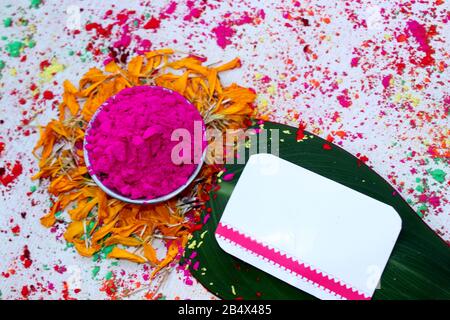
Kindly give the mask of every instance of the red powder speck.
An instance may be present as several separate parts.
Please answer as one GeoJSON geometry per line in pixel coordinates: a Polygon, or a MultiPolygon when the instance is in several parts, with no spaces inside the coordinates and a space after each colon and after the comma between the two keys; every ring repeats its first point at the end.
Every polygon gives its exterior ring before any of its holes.
{"type": "Polygon", "coordinates": [[[105,281],[100,289],[100,291],[101,291],[105,292],[110,299],[115,300],[117,299],[117,296],[118,292],[117,287],[114,281],[114,279],[110,279],[105,281]]]}
{"type": "Polygon", "coordinates": [[[20,162],[16,161],[13,167],[11,169],[11,164],[7,162],[6,168],[0,168],[0,182],[5,186],[7,186],[13,182],[18,176],[22,174],[23,170],[23,168],[20,162]],[[7,174],[7,172],[9,169],[11,173],[7,174]]]}
{"type": "Polygon", "coordinates": [[[43,95],[44,99],[48,100],[52,100],[54,97],[54,96],[53,92],[52,92],[48,90],[47,90],[43,92],[43,95]]]}
{"type": "Polygon", "coordinates": [[[105,28],[103,28],[103,26],[97,23],[88,23],[90,24],[86,24],[85,28],[87,32],[88,31],[95,30],[97,35],[102,37],[106,38],[111,36],[111,32],[113,25],[110,25],[105,28]]]}
{"type": "Polygon", "coordinates": [[[305,136],[304,131],[306,128],[306,124],[303,122],[302,121],[299,125],[296,135],[296,139],[297,141],[301,141],[305,136]]]}
{"type": "Polygon", "coordinates": [[[47,60],[45,60],[41,62],[40,65],[40,70],[42,71],[46,68],[50,66],[52,64],[47,60]]]}
{"type": "Polygon", "coordinates": [[[63,282],[63,286],[62,295],[64,300],[76,300],[76,298],[70,297],[69,291],[69,287],[67,282],[65,281],[63,282]]]}
{"type": "Polygon", "coordinates": [[[324,150],[328,150],[327,151],[332,149],[331,145],[327,143],[324,143],[322,147],[324,150]]]}
{"type": "Polygon", "coordinates": [[[23,298],[27,299],[30,293],[29,289],[27,285],[26,285],[22,287],[21,292],[23,298]]]}
{"type": "Polygon", "coordinates": [[[20,229],[21,230],[19,225],[14,226],[12,229],[11,227],[11,232],[15,234],[16,235],[18,235],[20,233],[20,229]]]}
{"type": "Polygon", "coordinates": [[[23,250],[23,254],[20,257],[20,262],[21,260],[25,268],[29,268],[32,264],[32,261],[30,257],[30,252],[27,245],[25,245],[23,250]]]}
{"type": "Polygon", "coordinates": [[[145,30],[146,29],[158,29],[160,26],[160,20],[153,17],[143,26],[145,30]]]}
{"type": "Polygon", "coordinates": [[[0,156],[5,149],[5,143],[4,142],[0,142],[0,156]]]}
{"type": "Polygon", "coordinates": [[[54,270],[58,273],[62,274],[66,272],[67,270],[68,269],[64,266],[54,265],[54,270]]]}

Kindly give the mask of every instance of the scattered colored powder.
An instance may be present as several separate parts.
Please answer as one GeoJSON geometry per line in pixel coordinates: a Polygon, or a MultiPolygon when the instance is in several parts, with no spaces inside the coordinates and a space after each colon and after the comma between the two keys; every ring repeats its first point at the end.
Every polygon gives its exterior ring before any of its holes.
{"type": "Polygon", "coordinates": [[[25,245],[23,250],[23,254],[20,256],[20,260],[21,260],[25,268],[29,268],[32,264],[32,262],[30,252],[27,245],[25,245]]]}
{"type": "Polygon", "coordinates": [[[44,99],[49,100],[53,99],[54,98],[54,94],[50,91],[47,90],[43,92],[43,95],[44,99]]]}
{"type": "Polygon", "coordinates": [[[352,104],[352,102],[350,98],[346,95],[340,95],[336,97],[341,106],[347,108],[351,106],[352,104]]]}
{"type": "Polygon", "coordinates": [[[42,73],[41,71],[40,77],[41,79],[44,83],[51,82],[55,74],[64,70],[65,67],[56,60],[54,59],[48,66],[44,67],[42,73]]]}
{"type": "Polygon", "coordinates": [[[234,177],[234,173],[228,173],[230,174],[225,174],[222,179],[222,180],[227,181],[231,181],[234,177]]]}
{"type": "Polygon", "coordinates": [[[111,271],[107,271],[109,272],[105,275],[105,279],[107,280],[109,280],[113,277],[113,273],[111,271]]]}
{"type": "Polygon", "coordinates": [[[443,170],[439,169],[434,169],[436,170],[430,171],[430,173],[435,180],[441,183],[443,183],[445,180],[446,174],[443,170]]]}
{"type": "Polygon", "coordinates": [[[26,46],[25,45],[23,42],[19,41],[13,41],[7,44],[5,49],[11,57],[19,57],[22,49],[26,46]]]}
{"type": "Polygon", "coordinates": [[[5,186],[7,186],[13,182],[14,182],[17,177],[22,174],[23,170],[23,168],[20,162],[16,161],[13,167],[11,169],[11,164],[7,162],[6,168],[0,168],[0,183],[4,185],[5,186]],[[5,169],[10,169],[10,173],[8,174],[5,169]]]}
{"type": "Polygon", "coordinates": [[[392,77],[392,75],[386,75],[388,76],[384,76],[382,80],[382,84],[385,89],[387,89],[390,85],[392,77]]]}
{"type": "Polygon", "coordinates": [[[0,60],[0,70],[2,70],[5,66],[6,65],[4,61],[2,60],[0,60]]]}
{"type": "Polygon", "coordinates": [[[42,4],[42,0],[30,0],[30,7],[33,8],[40,8],[38,7],[42,4]]]}
{"type": "Polygon", "coordinates": [[[157,19],[153,17],[143,26],[145,30],[146,29],[158,29],[160,26],[160,20],[157,19]]]}
{"type": "Polygon", "coordinates": [[[218,26],[212,29],[212,32],[215,34],[217,43],[220,47],[224,49],[227,46],[232,43],[230,39],[235,34],[235,30],[223,23],[218,26]]]}
{"type": "Polygon", "coordinates": [[[139,86],[125,89],[115,96],[107,100],[95,117],[92,121],[87,133],[85,146],[90,164],[89,170],[91,174],[95,174],[104,185],[110,189],[132,199],[151,199],[166,195],[184,185],[198,166],[205,144],[203,137],[205,127],[201,116],[197,109],[178,93],[160,87],[146,86],[139,86]],[[172,134],[175,129],[180,129],[180,140],[172,141],[172,134]]]}
{"type": "MultiPolygon", "coordinates": [[[[435,52],[433,48],[429,45],[429,38],[435,34],[435,31],[427,31],[425,26],[414,20],[411,20],[407,22],[406,32],[412,35],[419,44],[419,50],[425,53],[425,57],[422,58],[419,64],[422,66],[429,66],[434,64],[434,59],[432,56],[435,52]]],[[[431,30],[435,30],[434,26],[431,30]]],[[[410,62],[415,63],[415,60],[410,62]]]]}
{"type": "Polygon", "coordinates": [[[10,27],[12,24],[12,20],[9,16],[7,19],[6,17],[3,21],[3,23],[4,27],[10,27]]]}
{"type": "Polygon", "coordinates": [[[100,271],[100,267],[98,266],[96,266],[92,269],[91,274],[92,274],[92,278],[95,278],[99,272],[100,271]]]}

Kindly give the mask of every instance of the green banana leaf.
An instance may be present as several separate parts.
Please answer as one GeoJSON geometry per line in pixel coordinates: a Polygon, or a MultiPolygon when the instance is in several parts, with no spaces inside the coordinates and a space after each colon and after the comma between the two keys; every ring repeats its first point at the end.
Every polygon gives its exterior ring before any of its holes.
{"type": "MultiPolygon", "coordinates": [[[[402,219],[402,230],[382,276],[379,286],[372,299],[450,299],[450,247],[430,229],[388,182],[348,152],[318,137],[306,132],[307,139],[297,143],[296,128],[274,123],[265,123],[264,128],[269,130],[278,128],[280,137],[279,156],[282,158],[349,187],[394,207],[402,219]],[[322,147],[326,143],[333,147],[327,151],[322,147]]],[[[194,277],[210,291],[223,299],[315,299],[314,297],[224,252],[215,240],[214,233],[228,200],[245,165],[226,165],[227,173],[235,173],[234,178],[230,181],[221,181],[219,191],[212,191],[207,206],[209,219],[202,229],[194,234],[187,246],[183,261],[189,268],[194,277]]],[[[274,220],[278,213],[274,212],[274,220]]]]}

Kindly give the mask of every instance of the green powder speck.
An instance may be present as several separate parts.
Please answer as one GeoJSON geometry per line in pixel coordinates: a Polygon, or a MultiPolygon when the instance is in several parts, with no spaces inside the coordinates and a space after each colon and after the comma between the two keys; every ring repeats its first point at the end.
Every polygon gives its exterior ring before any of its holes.
{"type": "Polygon", "coordinates": [[[424,204],[423,204],[419,206],[417,210],[417,214],[422,218],[424,214],[422,214],[428,210],[428,207],[424,204]]]}
{"type": "Polygon", "coordinates": [[[5,66],[5,62],[2,60],[0,60],[0,70],[2,70],[5,66]]]}
{"type": "Polygon", "coordinates": [[[111,271],[110,271],[105,275],[105,279],[108,280],[110,280],[111,279],[113,275],[111,271]]]}
{"type": "Polygon", "coordinates": [[[4,28],[5,27],[10,27],[12,24],[12,18],[8,17],[7,19],[6,17],[3,21],[4,28]]]}
{"type": "Polygon", "coordinates": [[[442,183],[445,181],[446,174],[443,170],[439,169],[435,169],[435,170],[429,172],[434,179],[439,182],[442,183]]]}
{"type": "Polygon", "coordinates": [[[40,0],[30,0],[30,7],[33,8],[39,8],[39,7],[42,3],[42,1],[40,0]]]}
{"type": "Polygon", "coordinates": [[[100,271],[100,267],[98,266],[96,266],[92,269],[91,274],[92,274],[92,278],[95,278],[99,272],[100,271]]]}
{"type": "Polygon", "coordinates": [[[104,255],[108,255],[113,249],[115,246],[116,245],[112,245],[104,247],[101,251],[104,255]]]}
{"type": "Polygon", "coordinates": [[[34,40],[29,40],[27,43],[27,47],[31,48],[35,47],[36,43],[34,40]]]}
{"type": "Polygon", "coordinates": [[[10,56],[15,57],[19,57],[22,49],[23,49],[25,45],[23,42],[19,41],[13,41],[7,44],[5,49],[9,54],[10,56]]]}
{"type": "Polygon", "coordinates": [[[32,192],[32,193],[36,191],[37,189],[37,187],[35,186],[31,186],[30,188],[30,192],[32,192]]]}

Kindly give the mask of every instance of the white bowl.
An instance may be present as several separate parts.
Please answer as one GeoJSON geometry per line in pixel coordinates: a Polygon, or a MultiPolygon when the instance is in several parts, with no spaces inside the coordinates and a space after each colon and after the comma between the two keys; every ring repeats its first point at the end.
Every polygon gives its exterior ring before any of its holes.
{"type": "MultiPolygon", "coordinates": [[[[194,180],[200,171],[204,162],[206,154],[206,147],[205,149],[200,160],[200,161],[195,170],[186,182],[186,183],[170,193],[156,198],[150,199],[133,199],[125,197],[122,195],[117,193],[110,189],[102,183],[98,177],[89,169],[91,165],[86,147],[87,143],[86,138],[91,127],[95,119],[101,110],[106,104],[106,101],[96,111],[88,124],[85,134],[83,145],[83,150],[85,163],[94,182],[106,193],[112,197],[117,199],[128,203],[139,204],[154,204],[166,201],[174,197],[180,193],[188,187],[194,180]]],[[[150,87],[155,87],[162,88],[170,92],[174,92],[174,91],[163,87],[155,86],[147,86],[150,87]]],[[[187,102],[192,105],[190,101],[186,99],[187,102]]]]}

